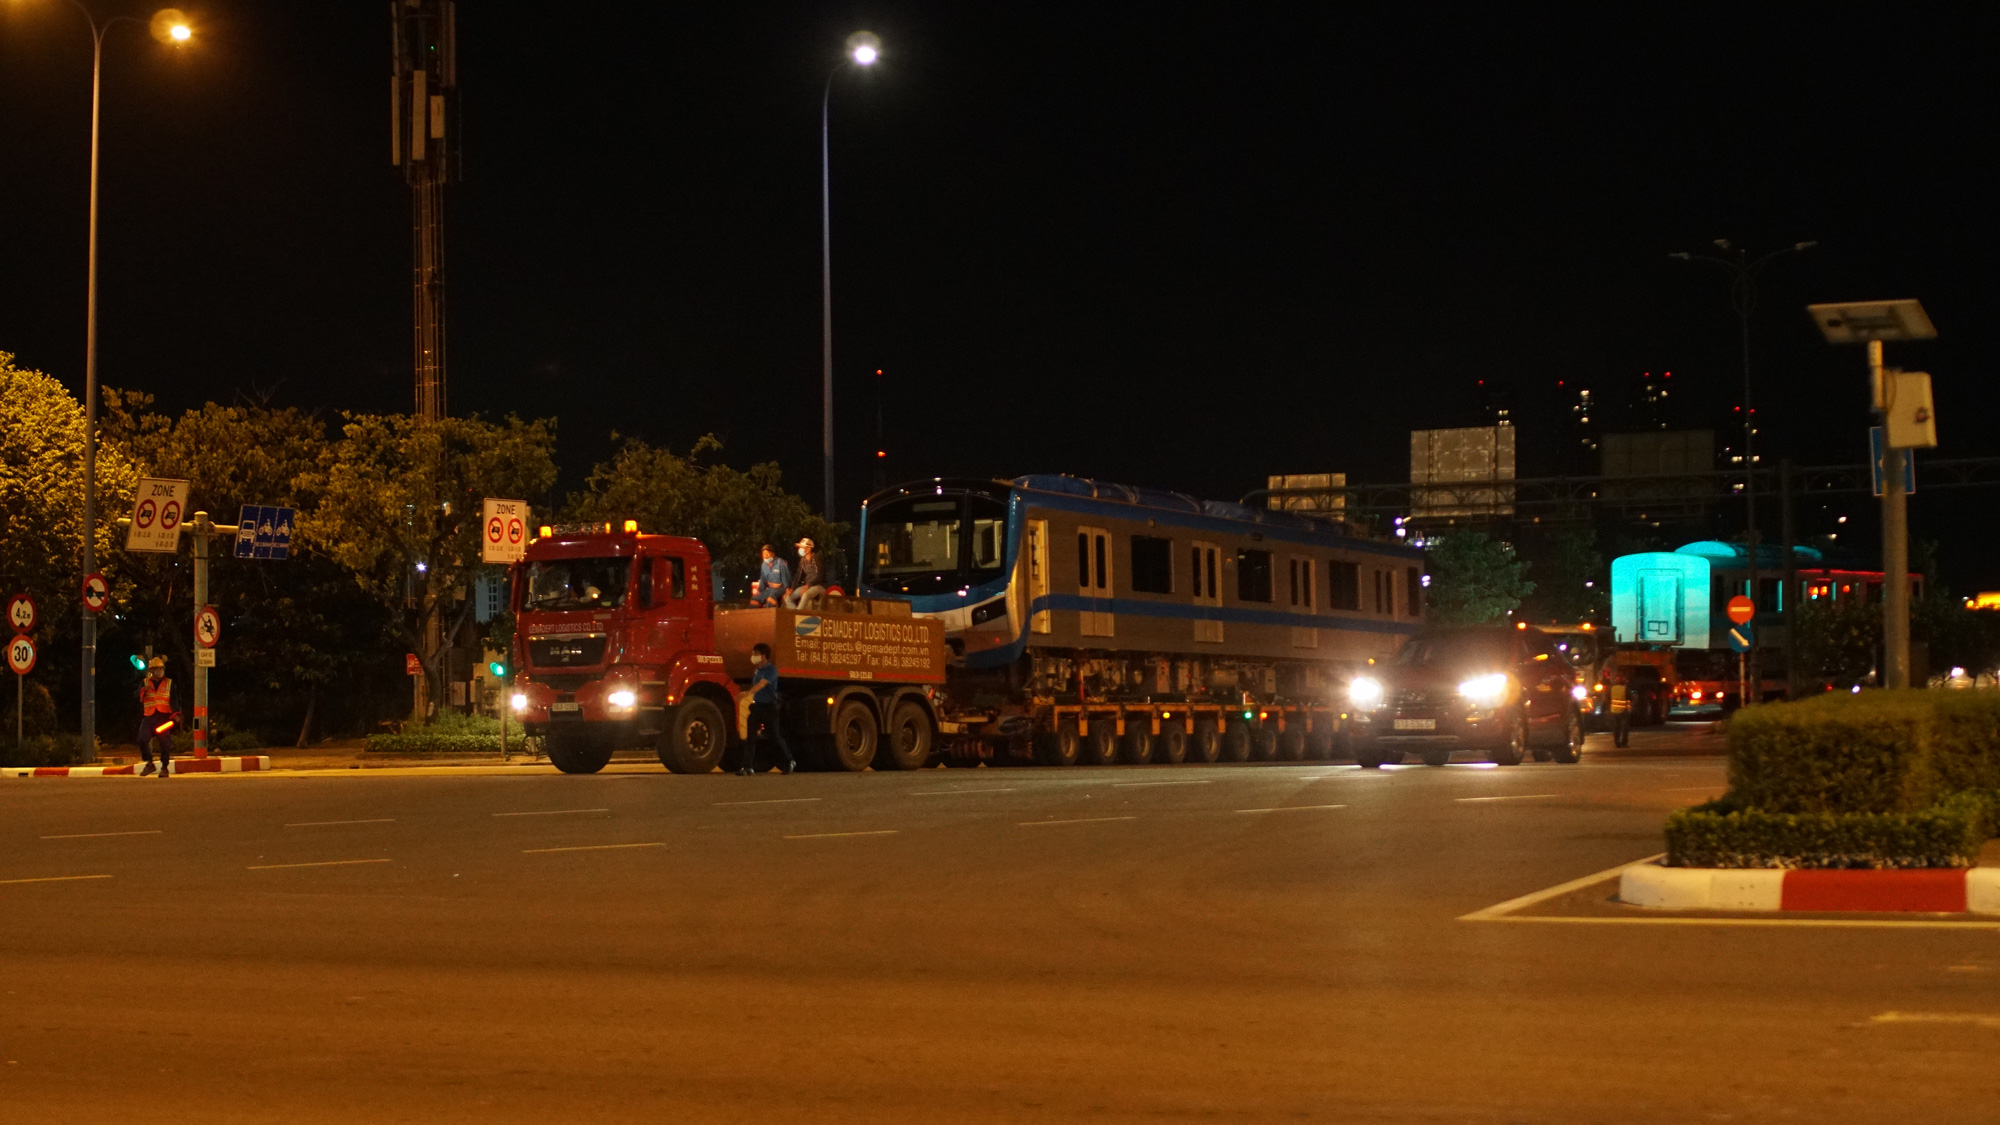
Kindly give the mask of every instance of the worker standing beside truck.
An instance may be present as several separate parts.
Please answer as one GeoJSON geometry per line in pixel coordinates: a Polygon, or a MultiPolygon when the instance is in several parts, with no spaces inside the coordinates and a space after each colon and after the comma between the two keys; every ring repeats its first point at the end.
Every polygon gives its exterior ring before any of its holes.
{"type": "Polygon", "coordinates": [[[780,719],[782,698],[778,672],[769,645],[758,643],[751,649],[750,660],[754,668],[749,695],[748,727],[743,753],[743,764],[737,773],[748,776],[761,772],[755,767],[758,748],[767,740],[773,743],[783,757],[782,772],[790,774],[796,771],[796,761],[784,736],[780,719]]]}
{"type": "Polygon", "coordinates": [[[1608,687],[1608,706],[1615,746],[1621,748],[1628,747],[1632,705],[1628,670],[1614,662],[1605,667],[1604,679],[1608,687]]]}

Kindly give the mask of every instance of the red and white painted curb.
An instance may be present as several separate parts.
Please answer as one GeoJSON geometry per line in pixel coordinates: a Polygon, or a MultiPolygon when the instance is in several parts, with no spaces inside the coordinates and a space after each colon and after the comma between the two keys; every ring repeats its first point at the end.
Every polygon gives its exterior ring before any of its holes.
{"type": "MultiPolygon", "coordinates": [[[[175,775],[202,773],[232,773],[270,771],[271,758],[261,756],[229,756],[202,758],[177,758],[172,760],[171,773],[175,775]]],[[[139,765],[51,767],[0,767],[0,778],[138,776],[144,767],[139,765]]]]}
{"type": "Polygon", "coordinates": [[[1652,862],[1630,866],[1621,873],[1619,899],[1628,904],[1665,910],[1961,913],[2000,914],[2000,868],[1938,869],[1723,869],[1668,867],[1652,862]]]}

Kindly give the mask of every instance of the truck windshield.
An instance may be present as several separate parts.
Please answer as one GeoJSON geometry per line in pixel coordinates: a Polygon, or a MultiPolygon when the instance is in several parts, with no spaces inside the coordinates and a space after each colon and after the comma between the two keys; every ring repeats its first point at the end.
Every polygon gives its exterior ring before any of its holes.
{"type": "Polygon", "coordinates": [[[1556,634],[1551,636],[1556,648],[1575,667],[1582,668],[1595,663],[1599,658],[1595,634],[1556,634]]]}
{"type": "Polygon", "coordinates": [[[523,602],[523,609],[544,611],[602,609],[619,606],[625,598],[631,564],[627,557],[575,558],[542,560],[529,563],[527,568],[528,590],[523,602]]]}

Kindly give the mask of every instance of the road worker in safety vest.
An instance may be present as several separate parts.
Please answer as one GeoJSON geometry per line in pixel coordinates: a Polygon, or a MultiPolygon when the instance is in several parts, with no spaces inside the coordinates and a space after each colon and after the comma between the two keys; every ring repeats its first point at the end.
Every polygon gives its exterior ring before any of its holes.
{"type": "Polygon", "coordinates": [[[138,694],[141,712],[138,734],[138,742],[144,763],[141,776],[156,773],[153,758],[154,744],[158,743],[160,760],[157,772],[163,778],[171,774],[171,735],[178,725],[179,721],[172,704],[172,680],[166,676],[166,663],[163,657],[154,657],[148,662],[146,678],[141,682],[138,694]]]}
{"type": "Polygon", "coordinates": [[[1614,738],[1614,745],[1621,748],[1628,746],[1631,720],[1631,702],[1628,675],[1624,668],[1614,663],[1606,668],[1605,675],[1609,698],[1608,703],[1614,738]]]}

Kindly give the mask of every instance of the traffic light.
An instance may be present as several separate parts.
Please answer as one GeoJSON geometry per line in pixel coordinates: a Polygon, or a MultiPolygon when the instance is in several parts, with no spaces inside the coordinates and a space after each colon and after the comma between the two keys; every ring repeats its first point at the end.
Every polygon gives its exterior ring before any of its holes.
{"type": "Polygon", "coordinates": [[[143,672],[146,667],[146,662],[144,658],[137,654],[133,654],[128,657],[129,662],[135,671],[143,672]]]}
{"type": "Polygon", "coordinates": [[[507,674],[508,669],[505,663],[500,661],[491,661],[488,665],[488,669],[491,675],[496,678],[504,678],[507,674]]]}

